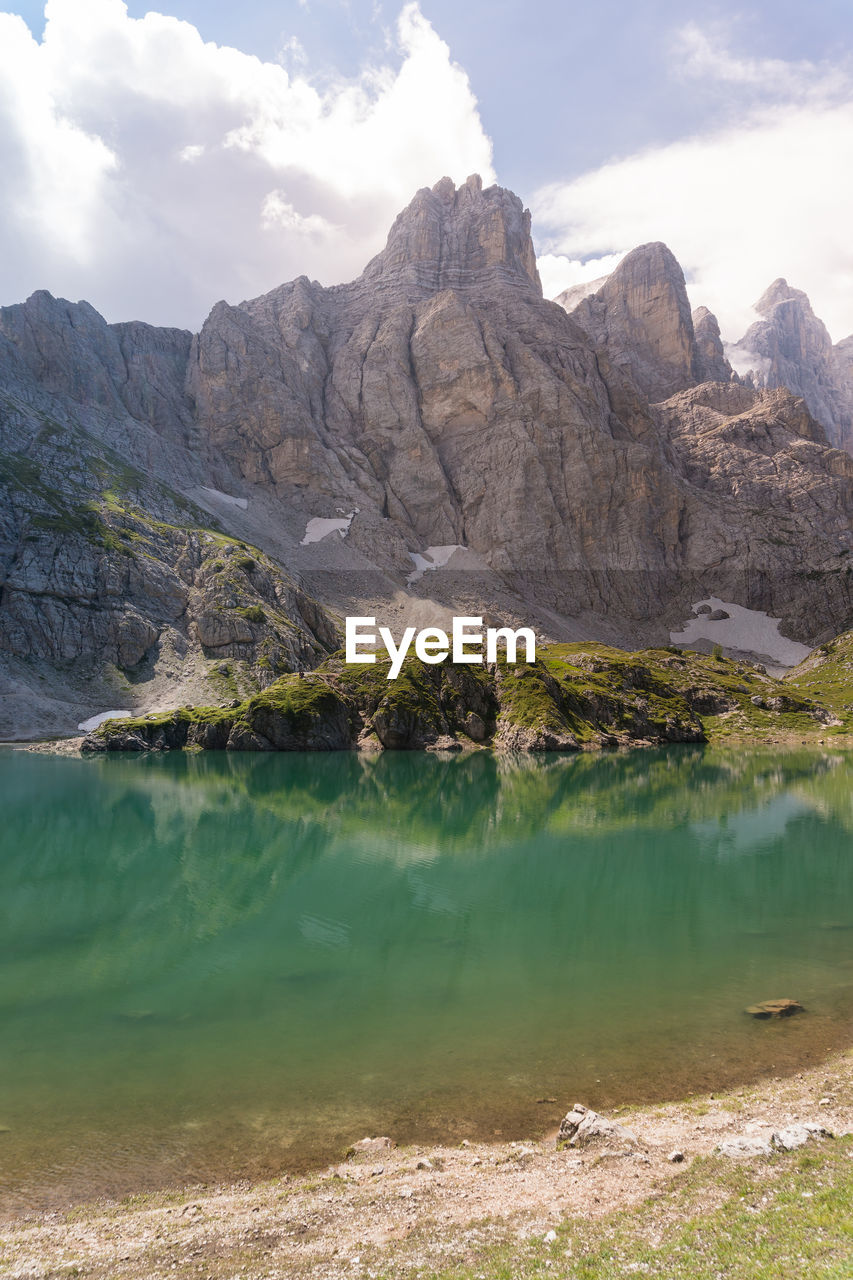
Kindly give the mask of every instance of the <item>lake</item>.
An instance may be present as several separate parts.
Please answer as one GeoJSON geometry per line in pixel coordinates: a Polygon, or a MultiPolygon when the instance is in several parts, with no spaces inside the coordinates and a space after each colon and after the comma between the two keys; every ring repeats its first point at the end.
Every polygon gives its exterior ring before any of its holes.
{"type": "Polygon", "coordinates": [[[853,1039],[853,759],[840,752],[722,752],[690,747],[607,755],[503,757],[486,752],[443,758],[427,754],[201,754],[79,759],[0,751],[0,1203],[8,1213],[182,1183],[261,1176],[325,1163],[365,1134],[389,1134],[401,1143],[547,1133],[575,1100],[598,1107],[706,1092],[768,1072],[782,1075],[853,1039]],[[807,1013],[763,1023],[744,1014],[745,1005],[776,997],[795,997],[807,1013]]]}

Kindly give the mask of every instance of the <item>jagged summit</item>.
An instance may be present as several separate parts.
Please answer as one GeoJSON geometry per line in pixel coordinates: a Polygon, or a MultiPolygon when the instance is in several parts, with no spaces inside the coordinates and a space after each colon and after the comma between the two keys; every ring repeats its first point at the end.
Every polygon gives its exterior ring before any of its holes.
{"type": "Polygon", "coordinates": [[[138,321],[109,324],[87,300],[72,302],[42,289],[34,292],[24,303],[0,308],[0,341],[5,340],[5,355],[10,364],[35,377],[43,387],[81,403],[95,404],[112,413],[128,412],[137,419],[168,431],[176,441],[175,427],[185,427],[190,413],[182,389],[192,336],[187,330],[157,327],[138,321]]]}
{"type": "Polygon", "coordinates": [[[755,386],[786,387],[804,398],[812,414],[823,426],[831,443],[849,450],[853,444],[853,380],[850,375],[850,362],[843,342],[835,346],[823,322],[815,315],[806,292],[790,286],[785,278],[776,278],[754,305],[762,319],[754,323],[740,340],[728,348],[732,360],[755,386]]]}
{"type": "Polygon", "coordinates": [[[531,217],[516,194],[496,185],[484,189],[479,175],[474,174],[457,189],[450,178],[444,177],[431,188],[422,188],[392,224],[385,249],[372,260],[361,277],[361,282],[373,284],[390,278],[407,281],[433,292],[445,289],[463,289],[489,282],[532,288],[541,298],[541,287],[531,235],[531,217]]]}
{"type": "Polygon", "coordinates": [[[777,305],[784,302],[797,301],[806,307],[811,313],[811,306],[807,295],[804,291],[792,288],[784,278],[780,277],[775,280],[764,292],[754,305],[754,310],[763,317],[768,318],[777,305]]]}

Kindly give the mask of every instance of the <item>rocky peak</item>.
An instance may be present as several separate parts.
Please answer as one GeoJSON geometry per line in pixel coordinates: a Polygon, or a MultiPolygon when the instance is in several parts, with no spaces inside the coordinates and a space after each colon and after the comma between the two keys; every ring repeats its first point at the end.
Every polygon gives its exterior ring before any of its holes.
{"type": "Polygon", "coordinates": [[[692,317],[696,350],[697,370],[701,381],[728,382],[732,375],[732,369],[725,355],[718,321],[708,308],[701,306],[693,311],[692,317]]]}
{"type": "Polygon", "coordinates": [[[623,259],[597,293],[582,301],[572,313],[574,319],[608,350],[613,364],[626,368],[639,389],[650,402],[658,402],[702,380],[696,355],[693,323],[682,270],[672,252],[660,241],[637,247],[623,259]]]}
{"type": "Polygon", "coordinates": [[[853,449],[853,383],[842,343],[835,349],[824,323],[814,314],[807,293],[791,287],[784,278],[777,278],[753,306],[762,319],[753,324],[740,341],[727,348],[731,361],[755,386],[772,388],[785,387],[804,398],[811,414],[822,424],[831,443],[839,447],[853,449]]]}
{"type": "Polygon", "coordinates": [[[765,291],[760,298],[754,305],[754,310],[765,318],[769,318],[775,307],[780,303],[798,300],[802,303],[811,311],[809,300],[805,292],[790,287],[786,279],[779,277],[765,291]]]}
{"type": "Polygon", "coordinates": [[[523,287],[541,297],[541,288],[530,231],[531,216],[514,193],[494,185],[484,190],[479,175],[472,175],[457,189],[451,179],[444,176],[432,189],[422,188],[393,224],[385,249],[370,262],[359,283],[374,286],[391,281],[412,284],[432,293],[445,289],[464,290],[494,283],[523,287]]]}

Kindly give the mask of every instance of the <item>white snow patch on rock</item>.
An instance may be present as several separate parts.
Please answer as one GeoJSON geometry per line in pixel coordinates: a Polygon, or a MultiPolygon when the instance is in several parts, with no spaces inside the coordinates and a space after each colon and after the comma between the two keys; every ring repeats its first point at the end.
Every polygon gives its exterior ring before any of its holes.
{"type": "Polygon", "coordinates": [[[685,623],[683,630],[670,632],[671,643],[681,646],[689,645],[700,639],[705,639],[729,649],[734,649],[766,656],[783,666],[794,666],[804,660],[811,651],[809,647],[782,636],[779,631],[781,619],[771,617],[765,612],[753,610],[713,597],[692,604],[695,616],[685,623]],[[729,618],[712,621],[707,613],[695,614],[703,606],[709,606],[712,611],[722,610],[729,614],[729,618]]]}
{"type": "Polygon", "coordinates": [[[456,551],[464,551],[468,549],[462,544],[446,544],[426,548],[423,554],[409,553],[415,567],[406,580],[406,585],[411,585],[419,580],[425,572],[438,569],[445,566],[456,551]]]}
{"type": "Polygon", "coordinates": [[[341,538],[345,538],[353,518],[357,512],[353,511],[348,514],[339,518],[326,518],[316,517],[309,520],[306,526],[305,534],[299,545],[306,545],[320,541],[333,532],[338,532],[341,538]]]}
{"type": "Polygon", "coordinates": [[[201,486],[203,492],[210,497],[228,505],[232,505],[244,510],[248,510],[248,499],[229,495],[216,489],[205,486],[201,486]]]}
{"type": "Polygon", "coordinates": [[[79,731],[88,733],[93,731],[110,719],[118,719],[131,717],[134,712],[127,710],[110,710],[96,715],[78,724],[77,728],[79,731]]]}

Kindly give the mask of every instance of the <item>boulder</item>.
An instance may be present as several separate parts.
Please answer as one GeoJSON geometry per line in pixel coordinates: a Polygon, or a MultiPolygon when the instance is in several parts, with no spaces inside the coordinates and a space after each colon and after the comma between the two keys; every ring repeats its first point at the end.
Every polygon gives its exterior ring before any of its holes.
{"type": "Polygon", "coordinates": [[[397,1145],[387,1136],[376,1136],[372,1137],[366,1137],[354,1143],[350,1150],[353,1156],[367,1158],[376,1156],[393,1149],[397,1145]]]}
{"type": "Polygon", "coordinates": [[[559,1128],[558,1142],[573,1148],[582,1147],[598,1143],[625,1146],[635,1146],[638,1141],[636,1135],[623,1126],[576,1102],[563,1119],[559,1128]]]}

